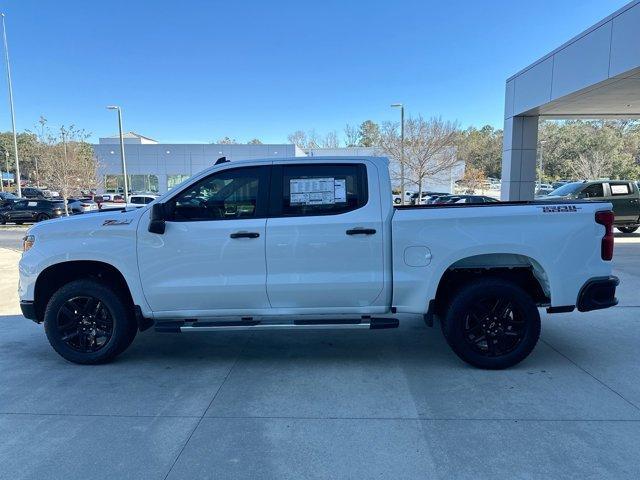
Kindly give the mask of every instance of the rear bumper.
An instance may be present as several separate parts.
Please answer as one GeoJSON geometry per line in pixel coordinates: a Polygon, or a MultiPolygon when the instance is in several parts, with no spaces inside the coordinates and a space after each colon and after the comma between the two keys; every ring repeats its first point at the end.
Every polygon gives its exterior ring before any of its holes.
{"type": "Polygon", "coordinates": [[[30,301],[21,301],[20,306],[23,316],[38,323],[35,306],[34,302],[30,301]]]}
{"type": "Polygon", "coordinates": [[[579,293],[578,298],[577,307],[580,312],[584,312],[594,310],[608,308],[617,305],[618,300],[615,296],[616,287],[619,285],[619,279],[613,275],[606,277],[598,277],[590,279],[584,284],[579,293]]]}

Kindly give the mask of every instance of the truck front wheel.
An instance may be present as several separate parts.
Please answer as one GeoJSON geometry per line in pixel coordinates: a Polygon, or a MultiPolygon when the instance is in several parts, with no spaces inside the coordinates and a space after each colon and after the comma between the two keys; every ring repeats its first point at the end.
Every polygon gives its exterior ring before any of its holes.
{"type": "Polygon", "coordinates": [[[487,369],[503,369],[515,365],[527,357],[533,350],[539,338],[541,326],[540,316],[534,301],[523,289],[511,282],[496,278],[486,278],[473,281],[461,288],[453,297],[442,325],[444,335],[449,345],[462,360],[476,367],[487,369]]]}
{"type": "Polygon", "coordinates": [[[47,304],[44,317],[44,326],[47,337],[54,350],[64,358],[72,362],[82,364],[95,364],[108,362],[128,347],[136,336],[137,326],[133,313],[119,293],[98,281],[90,279],[81,279],[66,284],[54,293],[47,304]]]}

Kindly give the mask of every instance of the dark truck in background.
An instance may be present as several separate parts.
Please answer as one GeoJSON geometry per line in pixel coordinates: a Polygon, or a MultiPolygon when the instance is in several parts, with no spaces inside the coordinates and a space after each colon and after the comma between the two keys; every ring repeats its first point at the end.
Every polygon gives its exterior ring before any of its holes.
{"type": "Polygon", "coordinates": [[[636,182],[623,180],[593,180],[567,183],[554,190],[548,195],[539,197],[540,200],[556,201],[562,199],[582,199],[609,202],[613,205],[613,211],[615,216],[614,225],[618,230],[624,233],[634,233],[640,226],[640,193],[636,182]]]}

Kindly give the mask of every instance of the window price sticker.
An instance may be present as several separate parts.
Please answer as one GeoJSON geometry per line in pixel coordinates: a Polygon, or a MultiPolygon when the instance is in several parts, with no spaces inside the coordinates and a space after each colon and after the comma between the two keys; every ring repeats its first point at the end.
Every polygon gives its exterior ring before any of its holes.
{"type": "Polygon", "coordinates": [[[346,203],[346,179],[324,178],[312,178],[290,179],[290,205],[323,205],[339,203],[346,203]]]}

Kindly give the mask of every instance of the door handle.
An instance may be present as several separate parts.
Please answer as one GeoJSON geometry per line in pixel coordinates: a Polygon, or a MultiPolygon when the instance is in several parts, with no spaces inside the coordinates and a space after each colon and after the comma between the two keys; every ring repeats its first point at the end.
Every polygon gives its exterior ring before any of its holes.
{"type": "Polygon", "coordinates": [[[236,232],[230,234],[230,238],[234,239],[243,238],[257,238],[261,235],[260,234],[256,232],[236,232]]]}
{"type": "Polygon", "coordinates": [[[347,236],[348,235],[372,235],[376,233],[376,229],[364,228],[357,228],[353,229],[350,229],[346,231],[347,236]]]}

